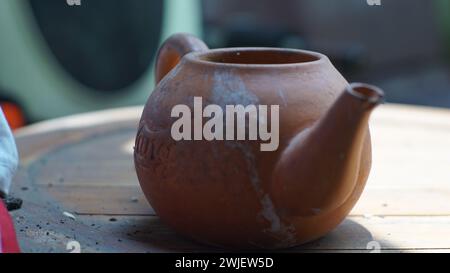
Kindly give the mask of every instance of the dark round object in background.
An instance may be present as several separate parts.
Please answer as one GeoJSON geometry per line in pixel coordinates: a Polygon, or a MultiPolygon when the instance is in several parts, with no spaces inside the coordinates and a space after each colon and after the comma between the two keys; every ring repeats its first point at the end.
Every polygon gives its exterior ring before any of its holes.
{"type": "Polygon", "coordinates": [[[151,64],[161,36],[163,5],[163,0],[144,1],[140,0],[80,0],[80,5],[69,5],[67,1],[41,0],[28,0],[41,31],[51,50],[63,67],[75,78],[83,84],[94,89],[106,91],[119,90],[132,84],[146,72],[151,64]]]}

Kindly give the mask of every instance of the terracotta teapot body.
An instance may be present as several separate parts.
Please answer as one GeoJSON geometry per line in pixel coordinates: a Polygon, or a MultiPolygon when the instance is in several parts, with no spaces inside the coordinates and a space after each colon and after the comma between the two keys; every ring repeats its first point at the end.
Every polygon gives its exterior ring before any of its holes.
{"type": "MultiPolygon", "coordinates": [[[[240,48],[209,50],[200,40],[186,34],[179,34],[170,38],[160,49],[156,77],[159,83],[146,104],[140,123],[135,146],[135,164],[140,184],[148,200],[161,219],[180,233],[210,245],[237,248],[263,248],[268,249],[292,247],[319,238],[333,229],[346,217],[361,195],[370,170],[371,160],[371,148],[368,120],[371,111],[380,101],[383,92],[373,86],[358,84],[350,85],[333,66],[327,57],[321,54],[307,51],[269,48],[240,48]],[[175,121],[172,111],[176,105],[185,105],[194,112],[194,98],[202,98],[203,106],[216,105],[224,109],[229,105],[279,105],[279,142],[276,151],[261,151],[262,140],[193,140],[175,140],[171,129],[175,121]]],[[[266,122],[271,123],[273,119],[267,118],[266,122]]]]}

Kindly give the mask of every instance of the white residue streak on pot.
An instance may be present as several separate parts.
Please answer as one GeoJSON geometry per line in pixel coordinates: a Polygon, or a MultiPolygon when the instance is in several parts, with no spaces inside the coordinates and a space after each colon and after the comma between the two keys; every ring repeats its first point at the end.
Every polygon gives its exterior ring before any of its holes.
{"type": "Polygon", "coordinates": [[[295,238],[294,233],[293,235],[294,227],[292,226],[287,226],[284,224],[282,222],[276,211],[274,204],[269,195],[263,191],[257,169],[256,168],[256,163],[255,158],[250,146],[248,146],[242,143],[234,142],[227,142],[228,146],[239,149],[242,152],[246,159],[247,165],[249,172],[250,179],[253,187],[260,201],[262,207],[261,216],[265,219],[270,222],[270,228],[263,230],[275,236],[274,237],[281,240],[280,246],[282,247],[294,242],[295,238]]]}
{"type": "Polygon", "coordinates": [[[244,82],[239,76],[228,71],[219,71],[214,73],[212,93],[211,97],[213,102],[218,105],[225,109],[226,105],[241,105],[245,106],[252,105],[258,105],[259,101],[258,97],[247,89],[244,82]]]}
{"type": "Polygon", "coordinates": [[[287,106],[287,100],[285,96],[284,91],[280,89],[278,89],[278,94],[282,101],[283,102],[283,106],[287,106]]]}
{"type": "MultiPolygon", "coordinates": [[[[246,160],[250,178],[253,187],[260,201],[262,208],[260,215],[270,223],[270,227],[263,231],[270,234],[281,241],[280,244],[283,246],[294,242],[295,238],[293,233],[294,227],[283,224],[277,213],[274,205],[269,195],[262,189],[258,171],[256,168],[256,160],[250,146],[243,143],[235,142],[226,142],[226,145],[232,148],[235,148],[241,151],[246,160]]],[[[221,106],[224,110],[227,105],[241,105],[245,106],[252,105],[258,106],[259,100],[257,96],[247,89],[245,83],[239,76],[228,71],[219,71],[214,73],[212,93],[212,102],[221,106]]]]}

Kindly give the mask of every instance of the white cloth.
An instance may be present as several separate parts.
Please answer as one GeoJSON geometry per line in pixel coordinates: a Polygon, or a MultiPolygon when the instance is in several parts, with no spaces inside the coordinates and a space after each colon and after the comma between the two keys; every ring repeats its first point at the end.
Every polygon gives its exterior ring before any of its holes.
{"type": "Polygon", "coordinates": [[[18,154],[15,142],[11,131],[2,110],[0,108],[0,191],[0,195],[4,194],[8,194],[12,179],[17,169],[18,163],[18,154]]]}

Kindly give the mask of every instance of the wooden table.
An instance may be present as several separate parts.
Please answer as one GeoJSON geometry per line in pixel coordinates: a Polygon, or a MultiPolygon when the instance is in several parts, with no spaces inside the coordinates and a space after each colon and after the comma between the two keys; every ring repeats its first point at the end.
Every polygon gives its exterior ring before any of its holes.
{"type": "MultiPolygon", "coordinates": [[[[13,194],[24,199],[23,209],[13,213],[21,246],[24,252],[67,252],[68,242],[78,241],[82,252],[178,252],[222,251],[201,245],[179,236],[161,222],[146,201],[139,188],[133,165],[132,154],[133,141],[141,108],[135,107],[85,114],[41,123],[23,129],[15,133],[23,162],[14,183],[13,194]]],[[[291,252],[369,252],[379,246],[382,252],[450,252],[450,111],[397,105],[385,105],[376,111],[371,121],[373,135],[374,159],[372,172],[365,192],[350,216],[335,230],[324,238],[304,246],[286,251],[291,252]]]]}

